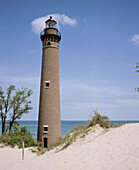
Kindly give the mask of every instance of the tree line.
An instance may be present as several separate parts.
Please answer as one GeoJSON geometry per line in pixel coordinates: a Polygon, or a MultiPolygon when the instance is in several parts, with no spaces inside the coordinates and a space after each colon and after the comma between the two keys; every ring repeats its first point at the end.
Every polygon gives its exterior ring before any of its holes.
{"type": "Polygon", "coordinates": [[[14,124],[17,120],[21,119],[22,115],[25,114],[30,113],[28,112],[32,109],[30,97],[32,94],[33,93],[32,90],[25,88],[16,89],[14,85],[10,85],[6,91],[5,93],[1,86],[0,87],[0,115],[2,126],[2,135],[5,132],[11,131],[14,124]],[[9,120],[6,119],[8,118],[9,120]]]}

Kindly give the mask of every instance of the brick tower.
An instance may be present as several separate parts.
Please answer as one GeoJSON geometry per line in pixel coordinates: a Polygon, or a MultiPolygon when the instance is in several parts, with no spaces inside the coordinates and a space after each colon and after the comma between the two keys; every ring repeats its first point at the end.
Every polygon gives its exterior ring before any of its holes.
{"type": "Polygon", "coordinates": [[[55,20],[54,21],[50,15],[50,19],[49,19],[44,23],[46,23],[46,27],[40,36],[42,43],[42,66],[41,75],[40,96],[39,112],[38,125],[38,141],[42,142],[42,147],[46,148],[51,144],[55,143],[57,140],[57,138],[61,136],[61,128],[60,107],[60,98],[59,77],[59,42],[61,38],[61,34],[59,33],[57,28],[55,27],[57,23],[55,20]]]}

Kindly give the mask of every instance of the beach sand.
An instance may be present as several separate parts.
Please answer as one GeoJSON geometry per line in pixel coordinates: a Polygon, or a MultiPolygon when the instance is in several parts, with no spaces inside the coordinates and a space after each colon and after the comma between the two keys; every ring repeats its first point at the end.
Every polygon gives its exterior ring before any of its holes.
{"type": "Polygon", "coordinates": [[[22,160],[21,149],[16,148],[12,149],[8,147],[0,148],[0,170],[138,170],[139,168],[139,124],[127,124],[120,127],[111,129],[107,132],[97,126],[84,138],[79,139],[71,145],[66,149],[55,154],[55,150],[50,151],[38,157],[28,149],[25,149],[25,160],[22,160]]]}

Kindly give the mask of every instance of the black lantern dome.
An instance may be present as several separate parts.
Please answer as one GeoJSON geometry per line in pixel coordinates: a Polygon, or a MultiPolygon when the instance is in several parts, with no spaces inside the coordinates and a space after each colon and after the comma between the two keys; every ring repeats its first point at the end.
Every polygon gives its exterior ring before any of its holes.
{"type": "Polygon", "coordinates": [[[50,20],[49,18],[45,23],[47,28],[54,28],[57,23],[56,21],[52,19],[52,16],[50,16],[50,20]]]}

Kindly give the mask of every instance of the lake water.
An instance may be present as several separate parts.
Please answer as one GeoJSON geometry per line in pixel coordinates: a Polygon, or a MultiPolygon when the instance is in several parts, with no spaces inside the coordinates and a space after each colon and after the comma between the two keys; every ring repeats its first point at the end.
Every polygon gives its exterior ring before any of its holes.
{"type": "MultiPolygon", "coordinates": [[[[83,124],[87,122],[88,121],[61,121],[61,135],[63,136],[67,134],[73,127],[79,124],[83,124]]],[[[19,121],[19,123],[20,127],[25,126],[25,125],[29,128],[31,133],[33,134],[34,138],[37,138],[37,133],[38,121],[19,121]]],[[[138,122],[139,124],[139,121],[111,121],[118,124],[128,123],[132,123],[132,122],[136,123],[138,122]]],[[[1,121],[0,123],[0,133],[1,131],[1,121]]]]}

